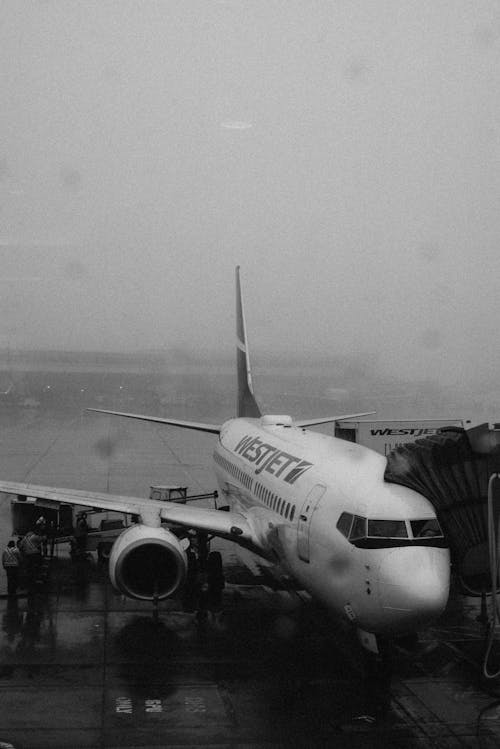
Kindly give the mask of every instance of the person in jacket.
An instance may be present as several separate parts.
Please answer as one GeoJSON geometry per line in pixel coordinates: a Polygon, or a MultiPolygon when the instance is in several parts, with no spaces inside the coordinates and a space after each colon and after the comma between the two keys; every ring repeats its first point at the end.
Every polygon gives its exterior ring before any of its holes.
{"type": "Polygon", "coordinates": [[[24,561],[29,585],[33,585],[36,581],[41,567],[42,557],[42,547],[43,537],[35,531],[31,530],[21,539],[19,547],[21,552],[23,563],[24,561]]]}
{"type": "Polygon", "coordinates": [[[76,546],[76,552],[81,555],[85,554],[87,546],[87,538],[89,527],[87,521],[87,513],[83,513],[78,519],[76,525],[74,534],[75,538],[76,546]]]}
{"type": "Polygon", "coordinates": [[[8,592],[8,597],[12,597],[16,596],[19,579],[19,571],[21,560],[21,555],[14,540],[10,540],[2,554],[2,564],[7,576],[8,592]]]}

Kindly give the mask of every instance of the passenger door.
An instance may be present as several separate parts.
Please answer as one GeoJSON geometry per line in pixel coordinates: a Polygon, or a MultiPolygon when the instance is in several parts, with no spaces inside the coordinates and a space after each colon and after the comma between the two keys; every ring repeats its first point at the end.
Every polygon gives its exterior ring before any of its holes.
{"type": "Polygon", "coordinates": [[[298,521],[297,530],[297,550],[299,558],[305,562],[310,562],[310,528],[312,516],[327,488],[323,485],[317,483],[312,489],[307,496],[301,508],[298,521]]]}

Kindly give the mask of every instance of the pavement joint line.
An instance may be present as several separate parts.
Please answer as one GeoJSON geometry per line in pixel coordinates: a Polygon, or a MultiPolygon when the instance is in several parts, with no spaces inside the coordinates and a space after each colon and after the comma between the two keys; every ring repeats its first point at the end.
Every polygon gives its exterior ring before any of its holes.
{"type": "Polygon", "coordinates": [[[108,628],[108,602],[109,598],[108,593],[108,585],[104,585],[104,599],[103,622],[103,637],[102,660],[102,681],[100,735],[100,745],[101,749],[105,749],[106,710],[106,691],[107,661],[106,654],[107,650],[109,629],[108,628]]]}
{"type": "MultiPolygon", "coordinates": [[[[426,730],[426,726],[434,725],[444,728],[444,737],[449,737],[458,738],[458,735],[443,721],[435,714],[433,710],[426,705],[404,682],[398,679],[398,686],[403,687],[407,693],[391,698],[396,701],[400,708],[409,717],[409,725],[420,735],[434,742],[437,738],[430,731],[426,730]],[[433,716],[434,720],[430,721],[427,720],[423,723],[417,720],[405,703],[410,701],[411,699],[418,704],[420,712],[433,716]]],[[[432,744],[438,749],[439,745],[432,744]]],[[[442,748],[445,749],[445,744],[442,748]]]]}
{"type": "Polygon", "coordinates": [[[171,453],[174,458],[177,462],[173,465],[180,468],[189,480],[193,481],[197,486],[203,490],[203,488],[194,476],[186,469],[189,464],[184,464],[164,436],[161,431],[161,426],[160,428],[156,425],[150,424],[153,430],[159,438],[162,443],[171,453]]]}
{"type": "MultiPolygon", "coordinates": [[[[465,652],[458,648],[452,643],[448,641],[444,641],[443,645],[450,650],[463,661],[474,667],[475,670],[481,668],[481,664],[476,661],[469,656],[465,652]]],[[[478,642],[482,641],[482,637],[480,640],[478,638],[478,642]]],[[[464,641],[470,643],[470,640],[464,641]]]]}

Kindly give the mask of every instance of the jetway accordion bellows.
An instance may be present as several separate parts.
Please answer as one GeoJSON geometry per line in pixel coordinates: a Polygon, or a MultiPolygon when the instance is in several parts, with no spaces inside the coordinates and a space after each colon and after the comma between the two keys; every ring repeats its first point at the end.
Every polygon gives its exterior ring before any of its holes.
{"type": "MultiPolygon", "coordinates": [[[[488,577],[488,531],[487,508],[488,482],[492,473],[500,471],[499,433],[493,434],[485,424],[470,430],[454,427],[444,427],[436,434],[397,447],[389,453],[384,477],[386,481],[406,486],[425,496],[433,505],[450,547],[453,561],[465,586],[469,591],[478,593],[489,588],[488,577]]],[[[500,506],[500,496],[496,505],[500,506]]]]}

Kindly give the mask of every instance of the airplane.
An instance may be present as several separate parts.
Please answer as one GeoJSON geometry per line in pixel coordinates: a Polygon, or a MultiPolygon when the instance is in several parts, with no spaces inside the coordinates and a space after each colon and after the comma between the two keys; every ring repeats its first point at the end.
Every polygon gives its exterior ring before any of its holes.
{"type": "Polygon", "coordinates": [[[236,417],[216,425],[100,409],[91,411],[199,431],[216,436],[213,454],[213,467],[219,488],[228,505],[222,509],[209,509],[150,499],[0,481],[0,492],[131,514],[138,520],[121,533],[113,544],[109,558],[109,573],[112,584],[127,597],[156,602],[174,595],[184,583],[188,567],[189,534],[202,533],[227,539],[257,555],[280,575],[286,576],[320,603],[333,615],[354,626],[366,652],[379,653],[379,639],[413,634],[442,612],[448,600],[450,577],[450,554],[431,502],[413,490],[383,481],[387,458],[363,446],[307,429],[314,426],[369,415],[365,413],[297,420],[288,415],[262,414],[254,393],[239,270],[236,267],[236,362],[238,391],[236,417]]]}

